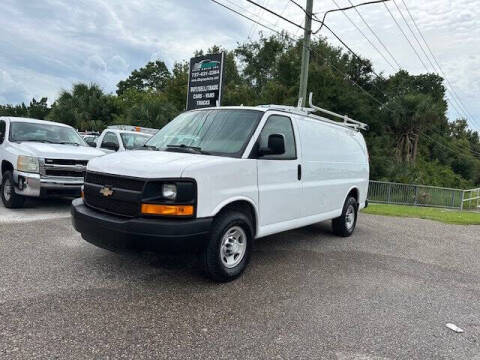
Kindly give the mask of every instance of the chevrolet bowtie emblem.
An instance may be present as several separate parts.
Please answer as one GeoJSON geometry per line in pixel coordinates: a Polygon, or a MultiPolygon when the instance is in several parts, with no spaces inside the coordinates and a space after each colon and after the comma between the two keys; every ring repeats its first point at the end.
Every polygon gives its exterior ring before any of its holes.
{"type": "Polygon", "coordinates": [[[100,191],[101,194],[106,197],[111,196],[113,193],[113,191],[110,186],[104,186],[100,191]]]}

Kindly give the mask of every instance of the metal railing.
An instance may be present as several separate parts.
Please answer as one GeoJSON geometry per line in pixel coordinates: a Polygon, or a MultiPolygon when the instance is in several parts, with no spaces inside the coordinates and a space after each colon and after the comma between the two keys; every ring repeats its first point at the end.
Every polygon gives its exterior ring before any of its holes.
{"type": "Polygon", "coordinates": [[[463,198],[461,210],[466,209],[472,209],[480,211],[480,188],[476,188],[476,189],[465,190],[463,194],[463,198]]]}
{"type": "Polygon", "coordinates": [[[377,181],[370,181],[369,187],[368,200],[373,203],[379,203],[405,205],[446,208],[464,210],[462,209],[480,210],[480,188],[476,189],[467,190],[420,185],[396,183],[377,181]]]}

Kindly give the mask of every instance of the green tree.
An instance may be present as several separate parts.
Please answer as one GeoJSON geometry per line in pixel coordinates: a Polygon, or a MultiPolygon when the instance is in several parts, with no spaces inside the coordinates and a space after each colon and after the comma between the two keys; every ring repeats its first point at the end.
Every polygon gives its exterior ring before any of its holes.
{"type": "Polygon", "coordinates": [[[114,115],[117,111],[115,100],[112,95],[105,95],[100,87],[95,84],[88,85],[80,83],[74,85],[72,91],[63,90],[59,97],[53,104],[50,112],[47,117],[48,120],[60,122],[70,125],[80,130],[101,130],[112,121],[114,115]]]}
{"type": "Polygon", "coordinates": [[[157,59],[156,61],[147,63],[146,66],[132,72],[130,76],[125,80],[120,81],[117,85],[117,95],[120,95],[128,89],[132,88],[141,91],[153,90],[158,91],[164,90],[171,76],[170,72],[164,62],[157,59]]]}

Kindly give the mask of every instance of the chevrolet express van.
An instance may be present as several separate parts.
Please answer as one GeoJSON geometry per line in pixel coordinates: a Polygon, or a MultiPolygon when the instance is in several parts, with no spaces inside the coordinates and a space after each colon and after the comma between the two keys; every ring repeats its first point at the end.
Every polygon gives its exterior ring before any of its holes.
{"type": "Polygon", "coordinates": [[[245,269],[251,257],[253,240],[261,237],[331,219],[334,234],[345,237],[353,234],[356,224],[358,210],[366,206],[369,176],[369,166],[367,148],[360,130],[367,126],[343,116],[343,123],[310,114],[321,108],[300,108],[271,105],[255,107],[221,107],[183,112],[163,128],[145,144],[149,149],[117,153],[93,159],[88,163],[82,197],[72,202],[73,225],[86,241],[107,249],[162,249],[166,246],[199,250],[207,275],[217,281],[229,281],[239,276],[245,269]]]}

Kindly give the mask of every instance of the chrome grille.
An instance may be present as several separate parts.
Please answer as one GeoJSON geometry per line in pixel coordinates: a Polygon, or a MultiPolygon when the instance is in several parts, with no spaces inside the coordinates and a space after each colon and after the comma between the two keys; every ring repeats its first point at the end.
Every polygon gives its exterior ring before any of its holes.
{"type": "Polygon", "coordinates": [[[45,176],[58,177],[68,177],[83,178],[85,174],[86,166],[89,160],[63,159],[53,159],[47,158],[40,161],[40,174],[45,176]]]}

